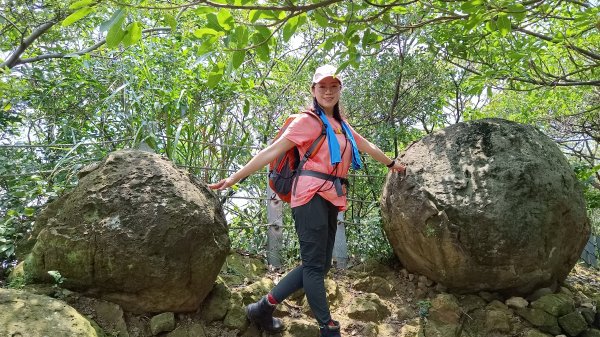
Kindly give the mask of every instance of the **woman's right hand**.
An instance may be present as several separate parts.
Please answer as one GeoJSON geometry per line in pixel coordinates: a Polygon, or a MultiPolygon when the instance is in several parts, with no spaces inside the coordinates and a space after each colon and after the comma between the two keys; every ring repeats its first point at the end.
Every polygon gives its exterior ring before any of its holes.
{"type": "Polygon", "coordinates": [[[208,184],[208,187],[212,189],[221,190],[223,190],[230,187],[234,185],[237,181],[236,181],[230,177],[223,179],[216,183],[210,184],[208,184]]]}

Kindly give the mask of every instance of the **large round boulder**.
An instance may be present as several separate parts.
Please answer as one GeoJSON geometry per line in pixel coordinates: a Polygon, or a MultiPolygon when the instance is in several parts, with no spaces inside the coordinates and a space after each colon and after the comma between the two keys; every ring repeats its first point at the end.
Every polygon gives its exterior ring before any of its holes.
{"type": "Polygon", "coordinates": [[[411,145],[399,158],[408,168],[407,175],[393,174],[388,175],[383,192],[382,205],[385,232],[397,256],[408,270],[422,274],[455,290],[467,292],[485,290],[525,294],[539,287],[555,285],[565,279],[577,260],[589,236],[590,226],[586,213],[585,201],[579,184],[565,157],[551,139],[533,127],[499,119],[486,119],[456,124],[434,133],[411,145]]]}
{"type": "Polygon", "coordinates": [[[190,311],[196,309],[210,291],[230,248],[227,225],[218,198],[205,185],[190,174],[179,169],[166,159],[148,152],[126,150],[112,153],[101,162],[81,172],[78,186],[49,205],[37,218],[33,234],[36,243],[25,261],[25,276],[36,281],[53,282],[47,271],[57,271],[64,279],[62,287],[82,291],[119,304],[127,311],[138,312],[190,311]]]}

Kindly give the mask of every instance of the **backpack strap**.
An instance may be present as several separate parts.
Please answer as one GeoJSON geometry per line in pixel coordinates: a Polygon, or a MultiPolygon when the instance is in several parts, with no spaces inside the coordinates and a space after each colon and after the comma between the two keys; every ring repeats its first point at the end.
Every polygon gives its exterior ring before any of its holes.
{"type": "Polygon", "coordinates": [[[292,192],[295,196],[296,190],[297,180],[303,169],[304,165],[312,155],[314,153],[319,149],[322,144],[321,140],[326,136],[326,126],[320,118],[311,110],[309,110],[302,112],[309,115],[318,120],[322,127],[321,133],[313,142],[301,159],[296,170],[296,173],[293,179],[293,190],[292,192]]]}
{"type": "Polygon", "coordinates": [[[333,182],[338,197],[343,195],[342,185],[349,186],[349,181],[345,178],[340,177],[321,172],[310,170],[302,170],[299,174],[307,176],[312,176],[324,180],[328,181],[333,182]]]}

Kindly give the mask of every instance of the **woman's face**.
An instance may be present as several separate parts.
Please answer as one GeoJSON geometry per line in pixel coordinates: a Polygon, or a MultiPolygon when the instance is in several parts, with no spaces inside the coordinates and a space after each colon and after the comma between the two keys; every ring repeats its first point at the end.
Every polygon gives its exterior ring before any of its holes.
{"type": "Polygon", "coordinates": [[[340,97],[341,87],[340,82],[332,77],[327,77],[315,84],[311,89],[312,96],[316,98],[320,106],[327,112],[333,112],[334,105],[338,103],[340,97]]]}

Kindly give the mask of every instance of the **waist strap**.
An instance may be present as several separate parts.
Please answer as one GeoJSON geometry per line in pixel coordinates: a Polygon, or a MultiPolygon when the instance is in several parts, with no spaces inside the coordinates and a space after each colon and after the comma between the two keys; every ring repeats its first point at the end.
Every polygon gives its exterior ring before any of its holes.
{"type": "Polygon", "coordinates": [[[335,176],[321,172],[309,170],[301,170],[298,175],[302,175],[314,177],[324,180],[333,182],[336,192],[338,196],[344,196],[343,192],[342,185],[343,184],[347,186],[349,185],[349,181],[345,178],[335,176]]]}

